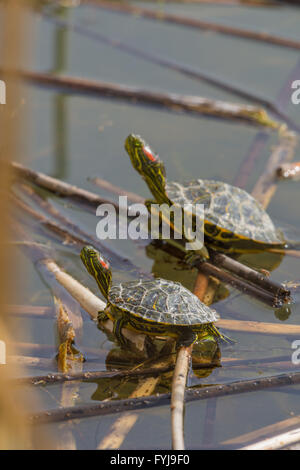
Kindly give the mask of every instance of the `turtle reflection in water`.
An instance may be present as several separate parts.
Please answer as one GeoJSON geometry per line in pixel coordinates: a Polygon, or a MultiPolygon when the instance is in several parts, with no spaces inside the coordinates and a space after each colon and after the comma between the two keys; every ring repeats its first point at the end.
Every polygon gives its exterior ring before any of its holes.
{"type": "Polygon", "coordinates": [[[95,279],[101,292],[107,300],[107,305],[104,312],[99,312],[99,321],[103,320],[108,317],[114,322],[114,334],[122,346],[126,344],[122,331],[123,327],[149,335],[157,335],[174,337],[179,345],[189,345],[197,339],[209,335],[227,341],[231,341],[221,334],[213,323],[219,319],[217,312],[204,304],[193,294],[179,283],[162,279],[146,280],[140,280],[112,285],[112,275],[109,263],[97,250],[90,246],[86,246],[82,250],[80,256],[87,270],[95,279]]]}

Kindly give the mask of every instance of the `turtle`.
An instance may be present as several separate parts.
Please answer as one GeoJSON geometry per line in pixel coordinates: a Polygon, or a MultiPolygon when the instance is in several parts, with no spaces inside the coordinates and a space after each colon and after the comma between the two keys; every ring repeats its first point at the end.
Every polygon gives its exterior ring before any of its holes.
{"type": "Polygon", "coordinates": [[[126,346],[126,341],[121,331],[124,326],[131,330],[149,335],[169,336],[176,339],[178,345],[189,345],[199,339],[209,336],[228,342],[233,341],[220,333],[213,323],[219,320],[219,314],[199,300],[197,296],[184,287],[180,283],[158,278],[147,280],[141,279],[112,285],[112,274],[109,261],[97,250],[91,246],[86,246],[81,250],[80,257],[87,270],[95,279],[101,292],[107,301],[106,309],[98,314],[98,322],[110,318],[114,323],[114,334],[121,345],[126,346]]]}
{"type": "MultiPolygon", "coordinates": [[[[204,245],[198,254],[203,258],[208,258],[209,254],[206,247],[225,252],[238,253],[257,253],[271,248],[282,249],[286,243],[280,231],[276,229],[270,217],[257,200],[244,190],[226,183],[213,180],[197,179],[184,183],[167,181],[165,168],[164,164],[159,157],[139,135],[130,134],[125,141],[125,148],[136,171],[142,176],[155,200],[147,200],[145,204],[150,212],[153,204],[175,206],[186,212],[191,205],[204,204],[204,220],[203,224],[204,236],[204,245]]],[[[188,238],[182,228],[184,237],[188,238]]]]}

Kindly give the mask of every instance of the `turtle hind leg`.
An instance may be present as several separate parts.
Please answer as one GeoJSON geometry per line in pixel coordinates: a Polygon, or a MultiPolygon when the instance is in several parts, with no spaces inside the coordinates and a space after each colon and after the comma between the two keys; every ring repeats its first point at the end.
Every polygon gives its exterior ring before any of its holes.
{"type": "Polygon", "coordinates": [[[227,336],[222,334],[213,324],[211,324],[207,326],[207,328],[208,332],[218,339],[228,344],[235,344],[236,342],[236,341],[227,336]]]}

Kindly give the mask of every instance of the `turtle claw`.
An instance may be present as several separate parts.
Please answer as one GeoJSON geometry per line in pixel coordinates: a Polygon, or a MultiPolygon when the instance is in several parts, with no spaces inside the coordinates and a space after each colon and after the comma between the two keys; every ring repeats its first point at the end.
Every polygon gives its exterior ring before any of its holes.
{"type": "Polygon", "coordinates": [[[198,265],[205,261],[206,261],[207,257],[204,255],[197,253],[193,252],[189,252],[184,256],[184,260],[186,264],[190,265],[192,267],[198,267],[198,265]]]}

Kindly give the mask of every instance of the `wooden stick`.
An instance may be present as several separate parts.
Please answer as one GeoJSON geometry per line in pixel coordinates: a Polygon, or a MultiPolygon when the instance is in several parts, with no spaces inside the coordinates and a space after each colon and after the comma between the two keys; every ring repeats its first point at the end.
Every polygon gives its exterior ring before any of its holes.
{"type": "Polygon", "coordinates": [[[258,334],[283,335],[289,335],[294,336],[300,334],[300,325],[297,325],[261,322],[252,321],[248,321],[230,320],[223,318],[219,320],[217,325],[222,328],[226,329],[229,331],[235,331],[251,333],[258,334]]]}
{"type": "Polygon", "coordinates": [[[52,177],[46,175],[40,172],[37,172],[28,168],[17,162],[12,162],[11,165],[16,175],[23,179],[29,181],[39,187],[47,190],[61,197],[64,197],[70,199],[75,202],[83,204],[95,215],[95,209],[101,204],[112,204],[117,211],[119,210],[119,206],[112,201],[104,198],[96,194],[52,177]]]}
{"type": "Polygon", "coordinates": [[[293,40],[276,36],[267,32],[258,32],[235,27],[231,27],[206,21],[184,17],[164,12],[160,8],[158,11],[146,9],[132,4],[115,2],[110,2],[103,0],[83,0],[87,3],[96,5],[105,10],[113,12],[135,15],[137,16],[183,26],[199,30],[210,31],[222,34],[256,41],[293,49],[300,50],[300,42],[296,40],[293,40]]]}
{"type": "Polygon", "coordinates": [[[56,76],[38,72],[22,71],[18,73],[25,80],[35,84],[58,87],[73,92],[83,92],[111,98],[130,100],[133,103],[143,103],[148,105],[159,106],[176,112],[181,111],[190,112],[194,114],[207,115],[223,119],[229,119],[246,121],[256,125],[266,126],[276,129],[281,125],[270,118],[264,109],[255,106],[209,99],[198,96],[186,95],[171,93],[151,91],[145,89],[107,82],[98,81],[66,76],[56,76]]]}
{"type": "Polygon", "coordinates": [[[235,260],[221,253],[213,251],[209,253],[212,263],[218,266],[228,270],[232,273],[236,274],[237,276],[250,282],[258,284],[262,288],[272,293],[276,296],[282,297],[284,298],[288,296],[286,288],[281,284],[271,280],[259,272],[238,262],[235,260]]]}
{"type": "MultiPolygon", "coordinates": [[[[13,382],[19,385],[30,384],[35,386],[44,385],[58,384],[66,382],[79,381],[92,381],[110,378],[116,379],[144,377],[150,376],[155,377],[174,370],[174,364],[164,365],[158,365],[156,362],[155,367],[151,366],[146,368],[135,368],[127,370],[108,371],[98,370],[78,372],[58,373],[57,372],[49,374],[24,377],[13,379],[13,382]]],[[[259,358],[238,359],[229,357],[222,357],[222,363],[218,362],[205,362],[201,361],[198,368],[209,369],[217,367],[228,368],[245,368],[251,366],[257,367],[258,365],[262,365],[275,368],[280,367],[287,367],[289,362],[291,365],[290,356],[271,356],[273,357],[259,358]]],[[[24,360],[24,364],[35,365],[43,364],[44,358],[23,356],[11,356],[11,360],[16,362],[24,360]]],[[[49,368],[55,362],[51,359],[45,359],[44,365],[49,368]]],[[[192,360],[197,366],[196,358],[192,360]]]]}
{"type": "MultiPolygon", "coordinates": [[[[155,395],[147,397],[126,399],[109,402],[105,402],[62,409],[48,410],[32,414],[28,417],[31,423],[36,424],[65,421],[72,419],[76,419],[110,414],[133,410],[143,409],[158,406],[162,406],[170,403],[170,393],[155,395]]],[[[216,397],[229,396],[244,393],[249,393],[254,391],[270,389],[277,387],[300,384],[300,372],[290,372],[283,374],[279,374],[267,377],[258,377],[253,379],[237,381],[220,385],[214,385],[197,389],[190,389],[186,391],[186,401],[196,401],[216,397]]]]}
{"type": "Polygon", "coordinates": [[[238,450],[276,450],[281,449],[289,445],[294,444],[300,442],[300,427],[286,432],[264,440],[255,443],[241,448],[238,450]]]}
{"type": "Polygon", "coordinates": [[[233,445],[237,447],[244,443],[253,442],[279,434],[279,433],[299,427],[300,423],[300,416],[296,416],[291,418],[286,419],[253,431],[222,442],[222,444],[227,445],[233,445]]]}
{"type": "Polygon", "coordinates": [[[172,450],[184,450],[185,448],[183,431],[184,429],[184,403],[185,389],[193,345],[192,345],[188,347],[182,346],[179,350],[177,356],[175,369],[173,375],[171,401],[171,418],[172,440],[172,450]]]}
{"type": "MultiPolygon", "coordinates": [[[[193,344],[186,346],[181,346],[178,351],[176,361],[175,369],[173,375],[171,393],[171,418],[172,440],[172,448],[175,450],[184,450],[185,447],[184,442],[184,403],[185,389],[193,348],[193,344]]],[[[193,292],[202,302],[208,286],[208,279],[206,276],[199,272],[197,276],[193,292]]]]}

